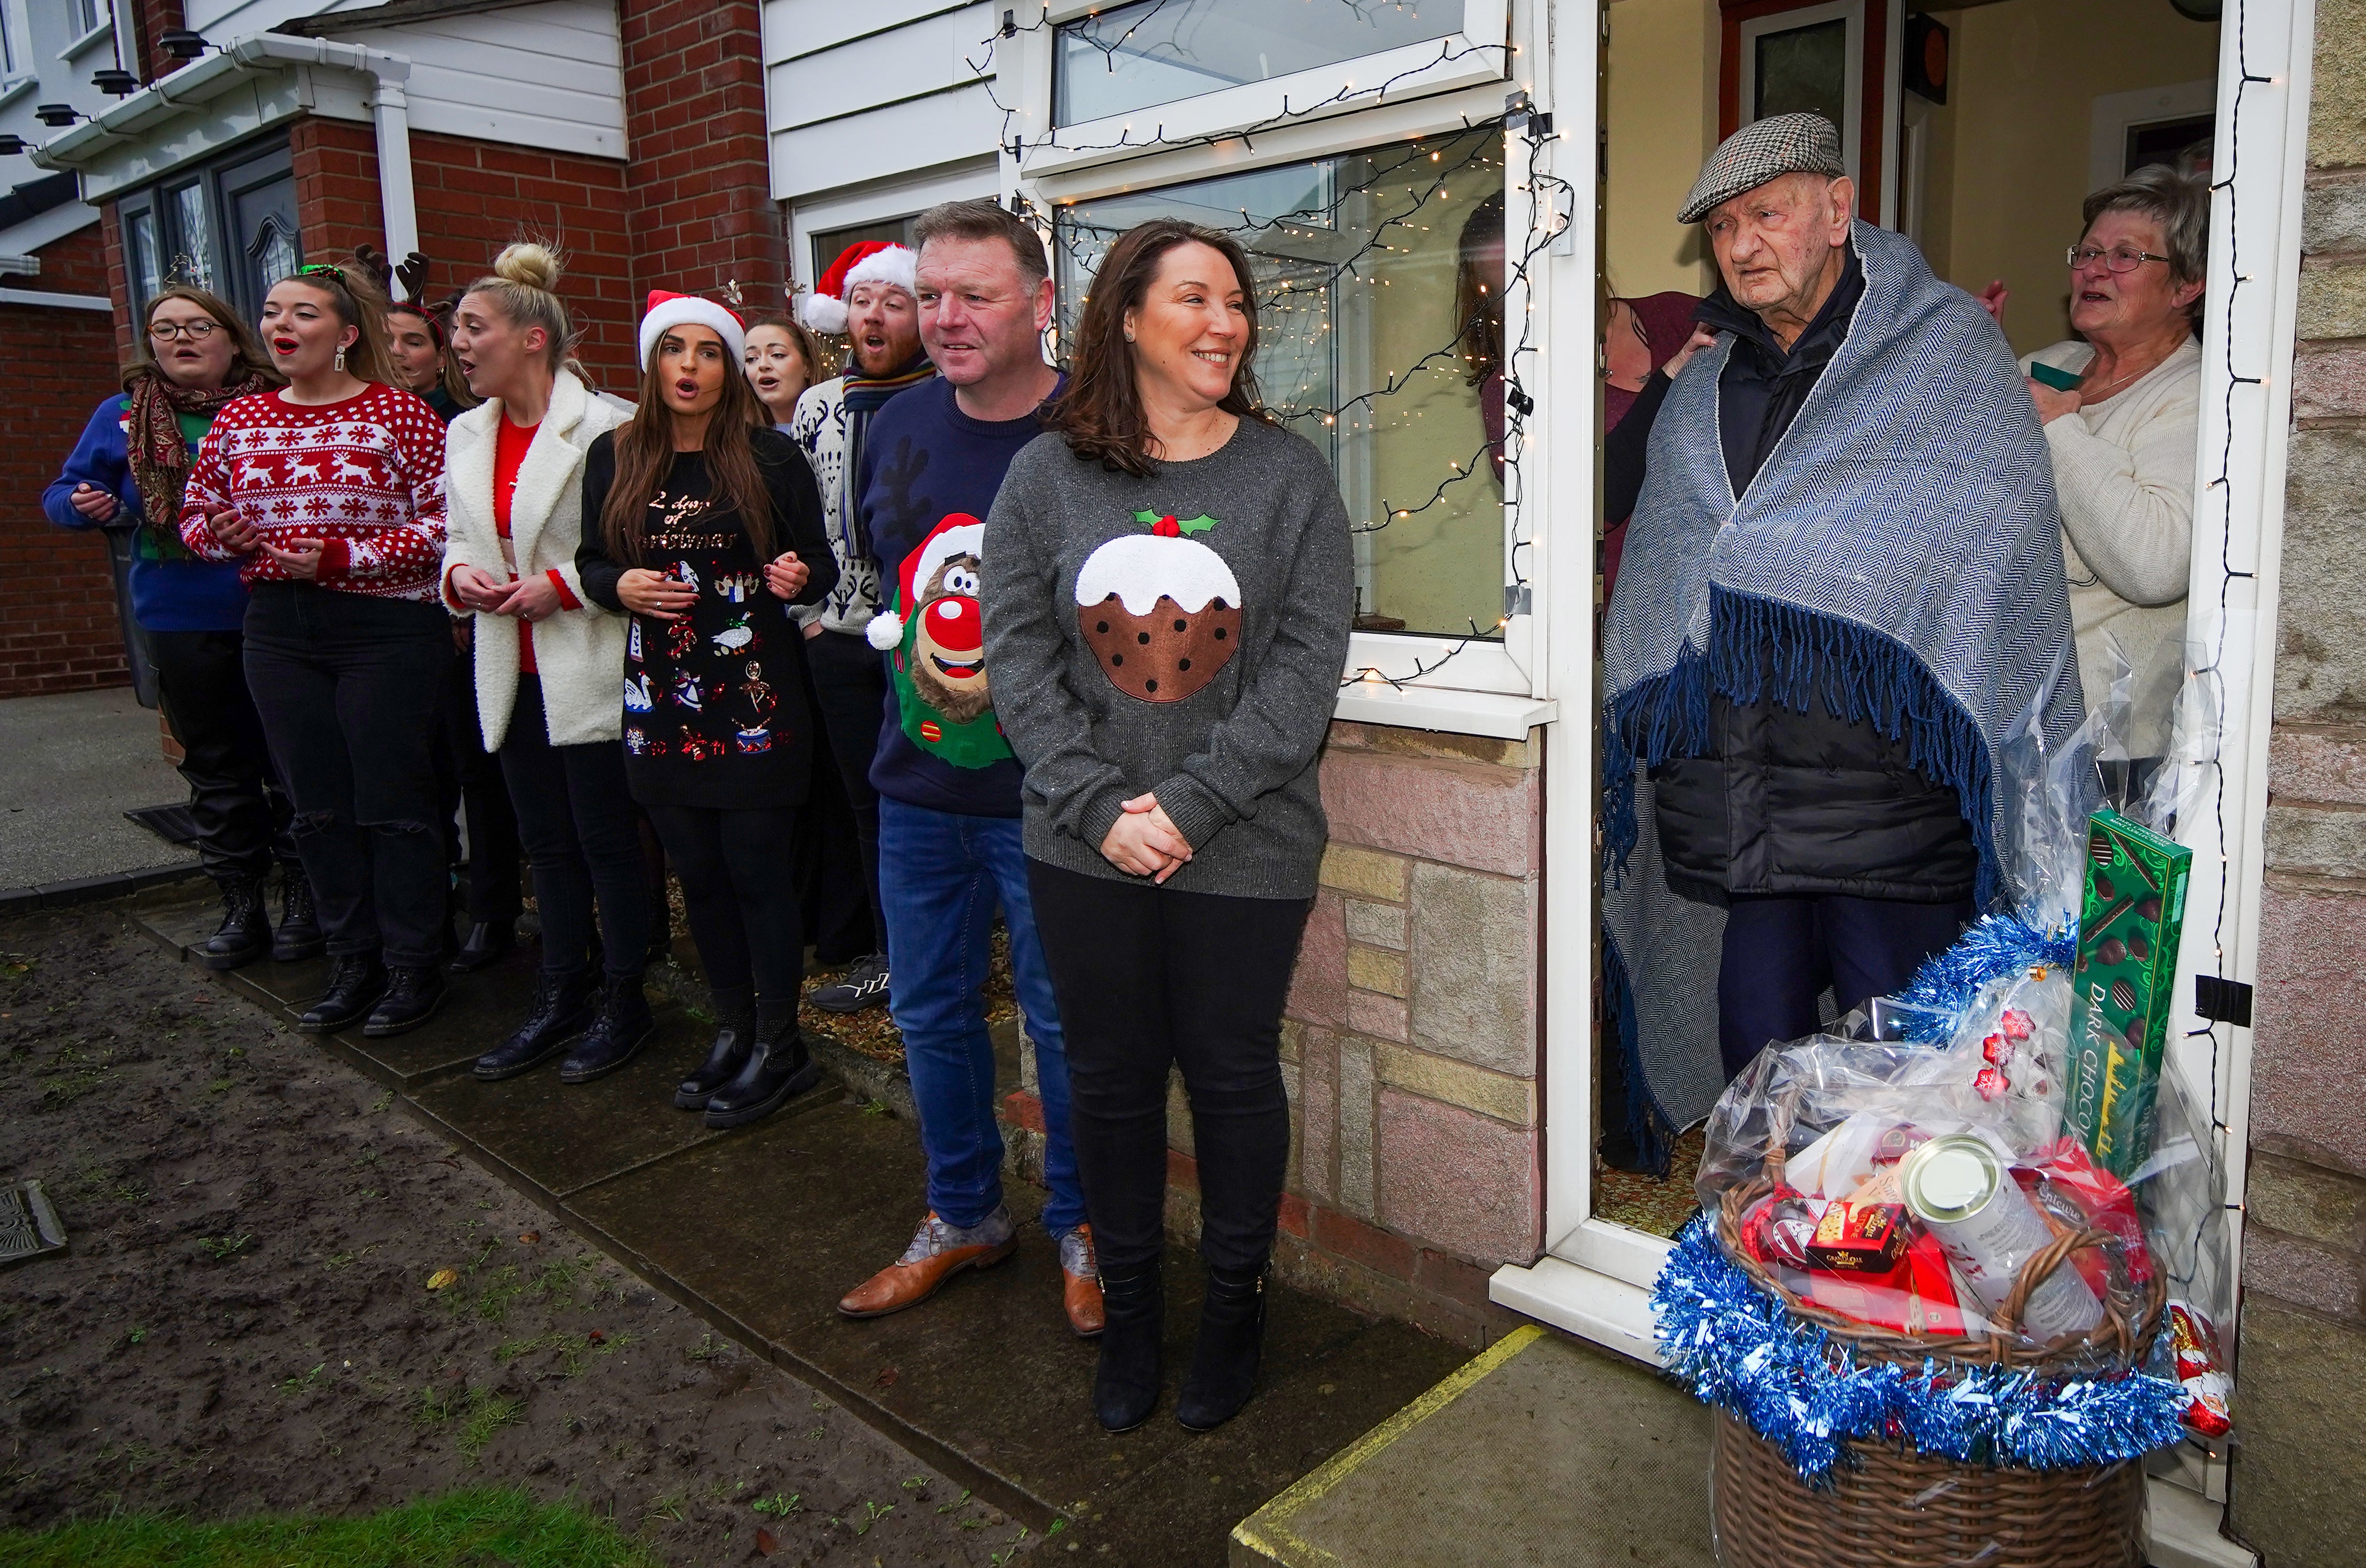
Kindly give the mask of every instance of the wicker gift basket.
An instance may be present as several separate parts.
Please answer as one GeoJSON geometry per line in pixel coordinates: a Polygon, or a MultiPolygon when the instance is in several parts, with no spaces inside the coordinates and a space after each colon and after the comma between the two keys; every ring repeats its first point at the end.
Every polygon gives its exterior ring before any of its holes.
{"type": "MultiPolygon", "coordinates": [[[[2048,1470],[1973,1464],[1917,1451],[1912,1441],[1853,1440],[1821,1487],[1805,1482],[1781,1447],[1757,1435],[1729,1411],[1716,1415],[1713,1438],[1712,1517],[1719,1560],[1727,1568],[1948,1568],[1975,1562],[1986,1568],[2142,1568],[2143,1467],[2135,1459],[2048,1470]]],[[[1933,1361],[2046,1371],[2141,1365],[2163,1321],[2167,1282],[2158,1270],[2138,1291],[2106,1291],[2101,1321],[2089,1332],[2035,1346],[2013,1331],[2029,1294],[2082,1249],[2110,1245],[2106,1231],[2063,1229],[2029,1260],[1988,1332],[1977,1337],[1936,1337],[1873,1327],[1799,1296],[1739,1244],[1742,1218],[1753,1202],[1783,1187],[1789,1130],[1788,1106],[1776,1104],[1763,1172],[1756,1180],[1725,1190],[1715,1219],[1724,1252],[1752,1282],[1798,1320],[1818,1326],[1857,1359],[1920,1369],[1933,1361]]]]}

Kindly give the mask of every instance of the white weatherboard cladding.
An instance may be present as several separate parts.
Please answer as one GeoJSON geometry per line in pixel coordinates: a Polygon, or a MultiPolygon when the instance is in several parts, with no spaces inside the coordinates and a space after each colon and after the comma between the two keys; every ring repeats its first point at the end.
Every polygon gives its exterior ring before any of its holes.
{"type": "Polygon", "coordinates": [[[410,120],[414,130],[617,160],[625,155],[621,47],[615,6],[598,0],[550,0],[545,4],[334,33],[336,39],[406,57],[414,62],[408,85],[410,120]]]}
{"type": "Polygon", "coordinates": [[[766,0],[762,13],[773,197],[794,199],[873,182],[898,180],[947,164],[993,155],[1003,121],[989,87],[969,62],[989,59],[985,42],[995,30],[998,15],[992,4],[942,5],[922,0],[881,0],[855,7],[828,0],[766,0]]]}
{"type": "Polygon", "coordinates": [[[368,8],[378,0],[333,0],[326,5],[320,0],[186,0],[184,9],[186,27],[205,36],[211,43],[225,44],[242,35],[269,30],[282,23],[332,13],[368,8]]]}
{"type": "Polygon", "coordinates": [[[1116,536],[1098,547],[1080,569],[1074,593],[1078,606],[1097,605],[1116,593],[1129,615],[1139,616],[1149,614],[1164,595],[1184,611],[1196,615],[1219,597],[1233,609],[1242,606],[1241,592],[1234,576],[1219,554],[1195,540],[1141,534],[1116,536]]]}

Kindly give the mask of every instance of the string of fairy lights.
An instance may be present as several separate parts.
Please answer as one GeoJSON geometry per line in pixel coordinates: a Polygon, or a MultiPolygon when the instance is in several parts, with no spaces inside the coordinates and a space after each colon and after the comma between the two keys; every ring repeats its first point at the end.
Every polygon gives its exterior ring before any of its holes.
{"type": "MultiPolygon", "coordinates": [[[[1515,94],[1504,116],[1462,120],[1463,129],[1324,161],[1344,177],[1285,211],[1257,210],[1234,201],[1222,211],[1190,214],[1238,241],[1254,259],[1267,406],[1283,422],[1318,438],[1371,438],[1422,416],[1410,409],[1393,427],[1384,424],[1389,401],[1470,374],[1477,362],[1481,320],[1449,320],[1452,336],[1366,376],[1371,384],[1336,400],[1333,352],[1342,288],[1388,291],[1407,279],[1389,276],[1391,262],[1415,254],[1414,232],[1470,210],[1452,206],[1456,189],[1501,198],[1511,137],[1526,146],[1526,178],[1514,187],[1528,207],[1517,245],[1506,222],[1501,298],[1524,292],[1557,231],[1558,193],[1574,190],[1545,168],[1550,118],[1530,112],[1525,94],[1515,94]]],[[[1502,549],[1502,518],[1512,518],[1505,614],[1483,627],[1474,616],[1435,654],[1417,655],[1410,671],[1362,666],[1346,671],[1341,682],[1403,686],[1430,675],[1474,644],[1497,640],[1527,597],[1534,543],[1521,510],[1522,452],[1535,402],[1517,374],[1524,355],[1533,355],[1533,307],[1521,310],[1516,340],[1493,345],[1503,381],[1504,429],[1500,447],[1484,438],[1444,459],[1444,471],[1418,498],[1384,496],[1350,527],[1367,536],[1450,503],[1499,450],[1503,505],[1475,509],[1498,520],[1488,542],[1502,549]]],[[[996,47],[1023,33],[1053,29],[1046,10],[1023,26],[1010,10],[968,62],[1004,117],[1002,147],[1019,161],[1033,151],[1135,152],[1240,142],[1350,102],[1380,104],[1404,81],[1482,49],[1505,60],[1511,46],[1441,46],[1436,55],[1376,84],[1282,109],[1260,121],[1220,133],[1171,137],[1160,123],[1144,138],[1127,126],[1115,142],[1078,143],[1053,133],[1030,141],[1012,130],[1019,111],[994,96],[996,47]]],[[[1074,284],[1089,280],[1108,245],[1143,217],[1137,194],[1098,203],[1062,203],[1048,212],[1020,199],[1074,284]]],[[[1068,27],[1107,57],[1125,49],[1171,2],[1158,0],[1107,38],[1068,27]]],[[[1162,189],[1186,205],[1192,187],[1223,183],[1223,176],[1162,189]]],[[[1359,17],[1376,8],[1365,0],[1338,0],[1359,17]]]]}

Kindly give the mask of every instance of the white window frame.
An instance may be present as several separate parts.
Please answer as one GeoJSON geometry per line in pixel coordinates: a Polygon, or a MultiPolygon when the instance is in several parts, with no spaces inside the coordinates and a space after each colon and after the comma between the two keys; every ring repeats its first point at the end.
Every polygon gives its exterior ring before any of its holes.
{"type": "Polygon", "coordinates": [[[997,197],[1000,180],[993,163],[982,159],[975,164],[912,179],[866,185],[851,192],[790,204],[788,218],[791,244],[790,273],[793,281],[809,290],[815,283],[811,238],[817,233],[907,218],[941,202],[997,197]]]}
{"type": "Polygon", "coordinates": [[[34,62],[34,46],[27,0],[0,0],[0,30],[6,33],[5,57],[0,57],[0,85],[12,89],[38,79],[39,70],[34,62]]]}
{"type": "MultiPolygon", "coordinates": [[[[1049,27],[1002,40],[997,73],[1010,90],[1012,133],[1031,143],[1022,162],[1006,143],[1002,152],[1005,190],[1045,210],[1072,202],[1360,151],[1458,130],[1503,115],[1508,92],[1532,89],[1527,35],[1541,35],[1542,0],[1514,8],[1508,0],[1466,0],[1465,28],[1448,52],[1463,49],[1473,36],[1510,38],[1504,49],[1455,62],[1455,70],[1404,78],[1390,90],[1252,133],[1247,139],[1222,135],[1280,112],[1283,104],[1323,99],[1358,81],[1382,81],[1403,49],[1160,107],[1152,117],[1168,140],[1218,136],[1215,145],[1061,152],[1031,146],[1051,118],[1053,38],[1049,27]],[[1475,86],[1467,68],[1474,59],[1486,66],[1475,86]]],[[[1544,543],[1530,522],[1548,517],[1544,446],[1533,415],[1526,423],[1521,498],[1504,502],[1504,581],[1522,580],[1528,592],[1525,612],[1506,615],[1500,639],[1357,632],[1345,668],[1379,672],[1344,689],[1337,708],[1340,718],[1522,739],[1558,711],[1541,661],[1541,625],[1549,615],[1544,543]]],[[[1533,300],[1536,313],[1520,374],[1541,407],[1537,351],[1549,329],[1543,288],[1525,291],[1515,283],[1505,299],[1506,321],[1517,322],[1533,300]]],[[[1506,212],[1517,222],[1528,212],[1525,158],[1506,159],[1506,212]]],[[[1583,566],[1572,596],[1591,601],[1591,527],[1583,545],[1563,551],[1583,566]]],[[[1098,121],[1064,130],[1075,141],[1115,141],[1115,121],[1098,121]]],[[[1064,0],[1044,14],[1053,22],[1086,15],[1093,6],[1064,0]]],[[[1591,493],[1591,437],[1576,479],[1591,493]]],[[[1440,52],[1433,43],[1413,47],[1428,59],[1440,52]]]]}

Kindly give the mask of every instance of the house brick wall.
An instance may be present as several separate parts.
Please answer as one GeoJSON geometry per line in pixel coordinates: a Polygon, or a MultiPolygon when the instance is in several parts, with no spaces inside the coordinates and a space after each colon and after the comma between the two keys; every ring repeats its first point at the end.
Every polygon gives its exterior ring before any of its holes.
{"type": "Polygon", "coordinates": [[[621,0],[627,148],[626,211],[635,247],[635,293],[654,288],[710,294],[737,280],[746,313],[783,309],[787,257],[783,217],[771,200],[760,16],[757,0],[621,0]]]}
{"type": "Polygon", "coordinates": [[[127,51],[126,67],[149,83],[189,62],[164,53],[155,43],[163,32],[184,28],[186,12],[182,0],[133,0],[132,12],[136,39],[135,47],[127,51]]]}
{"type": "Polygon", "coordinates": [[[2243,1259],[2244,1303],[2238,1337],[2238,1443],[2230,1477],[2230,1526],[2274,1568],[2327,1568],[2354,1562],[2366,1527],[2366,1443],[2347,1394],[2366,1370],[2366,1075],[2351,1021],[2366,1004],[2366,0],[2317,0],[2315,73],[2282,570],[2243,1259]]]}
{"type": "MultiPolygon", "coordinates": [[[[41,510],[41,492],[56,476],[101,398],[118,388],[118,348],[111,317],[96,310],[0,305],[0,363],[11,367],[9,439],[0,445],[0,698],[123,685],[130,681],[105,546],[98,535],[73,533],[52,526],[41,510]]],[[[93,225],[41,249],[36,286],[43,291],[98,295],[109,293],[106,246],[100,227],[93,225]]]]}
{"type": "MultiPolygon", "coordinates": [[[[427,286],[430,298],[440,299],[484,273],[504,244],[531,235],[557,243],[568,255],[561,290],[584,333],[578,355],[602,388],[629,396],[633,386],[637,305],[626,238],[625,165],[614,161],[563,154],[415,130],[411,137],[416,211],[422,247],[434,265],[427,286]]],[[[358,122],[307,117],[292,128],[290,144],[302,245],[308,257],[346,253],[362,241],[385,248],[373,129],[358,122]]]]}

